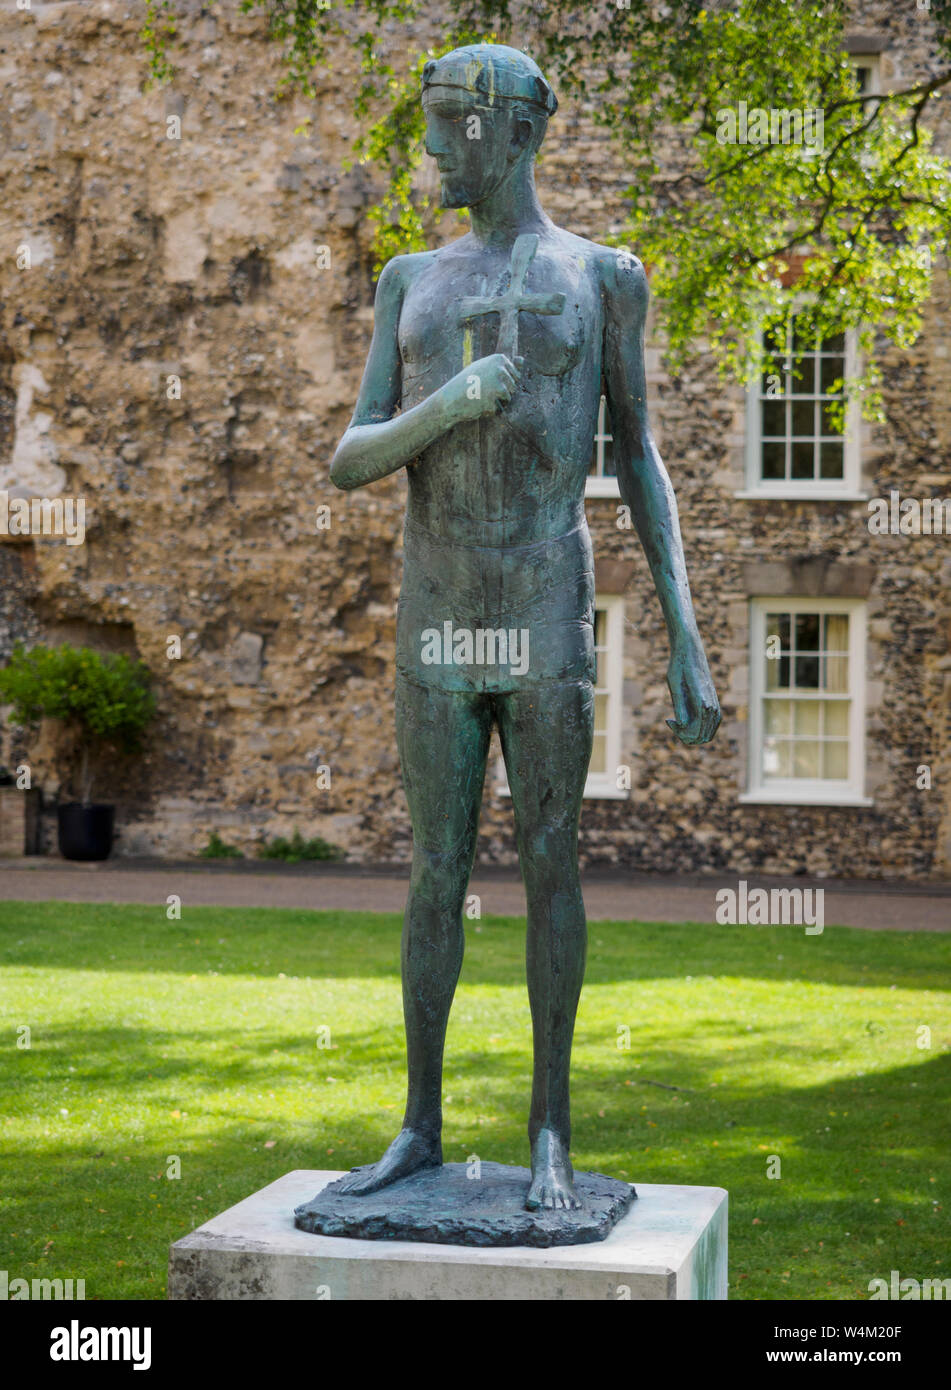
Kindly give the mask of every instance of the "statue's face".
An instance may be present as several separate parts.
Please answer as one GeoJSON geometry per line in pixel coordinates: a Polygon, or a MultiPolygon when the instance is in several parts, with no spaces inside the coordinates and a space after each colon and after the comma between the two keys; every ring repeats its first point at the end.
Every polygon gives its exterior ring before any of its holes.
{"type": "Polygon", "coordinates": [[[446,208],[475,207],[500,185],[521,152],[515,136],[517,124],[516,112],[504,106],[491,108],[481,105],[478,96],[459,87],[441,86],[434,84],[423,91],[423,108],[426,119],[426,152],[436,160],[441,176],[441,205],[446,208]]]}

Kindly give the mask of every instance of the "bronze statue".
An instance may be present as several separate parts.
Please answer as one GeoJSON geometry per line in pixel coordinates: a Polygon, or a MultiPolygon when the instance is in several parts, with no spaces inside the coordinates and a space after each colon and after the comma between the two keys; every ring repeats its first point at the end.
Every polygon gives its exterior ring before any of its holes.
{"type": "Polygon", "coordinates": [[[339,1192],[368,1195],[414,1172],[441,1165],[441,1080],[446,1026],[463,955],[462,911],[474,857],[490,734],[497,725],[510,785],[528,906],[527,969],[534,1039],[529,1210],[579,1207],[570,1159],[569,1061],[586,953],[586,923],[578,872],[577,835],[593,731],[593,561],[583,496],[602,390],[612,418],[619,487],[648,559],[670,638],[668,677],[675,719],[667,721],[684,744],[708,743],[720,723],[719,707],[692,609],[673,490],[653,440],[647,416],[643,341],[648,292],[644,268],[634,256],[593,243],[554,226],[537,201],[533,165],[557,99],[534,61],[512,48],[481,43],[427,63],[422,81],[427,151],[440,168],[442,206],[469,209],[472,231],[444,248],[391,259],[378,282],[373,339],[355,412],[332,462],[331,479],[341,489],[359,488],[406,466],[408,481],[403,585],[398,609],[396,717],[402,772],[414,830],[413,864],[402,944],[403,997],[408,1053],[408,1097],[403,1128],[377,1163],[356,1170],[334,1185],[339,1192]]]}

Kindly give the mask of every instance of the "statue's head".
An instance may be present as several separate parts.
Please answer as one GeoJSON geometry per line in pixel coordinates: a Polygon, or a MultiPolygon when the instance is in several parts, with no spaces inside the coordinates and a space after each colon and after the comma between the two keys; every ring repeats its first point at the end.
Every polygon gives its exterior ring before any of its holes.
{"type": "Polygon", "coordinates": [[[421,94],[426,118],[426,151],[436,159],[441,175],[441,202],[444,207],[476,206],[501,185],[521,162],[532,163],[544,137],[548,120],[557,108],[557,98],[533,59],[517,50],[502,45],[480,44],[457,49],[424,65],[421,94]]]}

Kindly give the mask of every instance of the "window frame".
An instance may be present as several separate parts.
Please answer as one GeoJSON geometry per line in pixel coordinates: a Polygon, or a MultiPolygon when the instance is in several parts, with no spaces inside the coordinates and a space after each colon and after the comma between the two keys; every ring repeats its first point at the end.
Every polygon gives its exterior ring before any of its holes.
{"type": "Polygon", "coordinates": [[[750,598],[748,739],[747,750],[747,790],[739,796],[740,802],[758,804],[851,805],[869,806],[875,803],[865,793],[866,769],[866,679],[867,603],[866,599],[775,595],[750,598]],[[847,613],[849,618],[849,698],[851,702],[848,737],[849,755],[849,776],[845,780],[792,778],[765,780],[762,770],[764,724],[766,617],[770,611],[799,614],[847,613]]]}
{"type": "Polygon", "coordinates": [[[605,611],[605,650],[608,668],[604,686],[595,686],[596,693],[605,692],[608,696],[607,717],[605,731],[605,773],[588,772],[584,792],[584,798],[611,799],[628,799],[629,790],[617,787],[617,772],[621,759],[624,673],[624,626],[625,598],[618,594],[602,594],[595,597],[594,608],[605,611]]]}
{"type": "Polygon", "coordinates": [[[860,52],[853,50],[848,50],[847,56],[854,69],[865,68],[869,74],[867,84],[863,96],[882,96],[881,77],[881,52],[860,52]]]}
{"type": "MultiPolygon", "coordinates": [[[[594,474],[588,473],[585,482],[585,497],[606,498],[620,498],[620,490],[616,475],[605,475],[600,471],[594,474]]],[[[596,452],[596,466],[602,470],[604,459],[604,440],[610,440],[613,444],[615,436],[604,433],[607,415],[607,405],[606,396],[602,393],[600,399],[596,432],[594,440],[596,452]]]]}
{"type": "MultiPolygon", "coordinates": [[[[745,488],[735,495],[741,498],[756,499],[764,498],[851,501],[867,500],[868,493],[862,487],[861,428],[861,405],[854,392],[847,398],[843,442],[843,479],[780,479],[770,480],[762,478],[762,372],[747,384],[746,393],[746,411],[745,488]]],[[[858,344],[858,331],[854,328],[845,328],[844,380],[857,379],[861,374],[861,357],[858,344]]],[[[791,307],[794,312],[800,300],[791,307]]]]}

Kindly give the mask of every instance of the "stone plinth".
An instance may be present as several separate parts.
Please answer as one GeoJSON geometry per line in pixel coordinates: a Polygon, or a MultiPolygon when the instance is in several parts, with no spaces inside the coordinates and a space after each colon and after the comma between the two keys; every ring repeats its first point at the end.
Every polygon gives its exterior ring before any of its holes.
{"type": "Polygon", "coordinates": [[[294,1228],[294,1212],[343,1173],[296,1169],[200,1227],[170,1247],[169,1298],[180,1300],[385,1300],[389,1299],[458,1300],[612,1300],[725,1299],[727,1286],[727,1194],[725,1189],[637,1183],[637,1200],[602,1242],[540,1249],[527,1247],[485,1248],[388,1240],[375,1241],[313,1234],[294,1228]]]}

